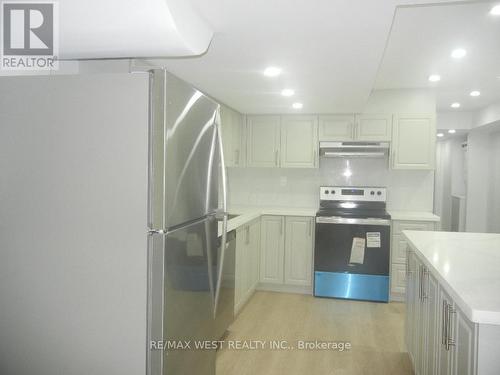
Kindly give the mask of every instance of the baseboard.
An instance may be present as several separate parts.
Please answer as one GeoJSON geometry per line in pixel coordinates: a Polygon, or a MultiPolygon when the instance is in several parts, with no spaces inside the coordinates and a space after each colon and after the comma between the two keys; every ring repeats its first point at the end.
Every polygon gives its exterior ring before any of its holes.
{"type": "Polygon", "coordinates": [[[286,293],[305,294],[312,295],[312,286],[299,286],[293,285],[277,284],[265,283],[261,283],[257,285],[257,290],[262,291],[268,291],[286,293]]]}

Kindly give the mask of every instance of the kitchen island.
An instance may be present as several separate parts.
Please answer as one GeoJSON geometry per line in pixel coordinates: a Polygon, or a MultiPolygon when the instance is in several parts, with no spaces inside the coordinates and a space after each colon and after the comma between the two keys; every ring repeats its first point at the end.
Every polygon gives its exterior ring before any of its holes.
{"type": "Polygon", "coordinates": [[[402,231],[408,243],[407,270],[407,296],[406,341],[411,360],[416,374],[477,374],[481,375],[500,374],[500,234],[454,233],[444,232],[402,231]]]}

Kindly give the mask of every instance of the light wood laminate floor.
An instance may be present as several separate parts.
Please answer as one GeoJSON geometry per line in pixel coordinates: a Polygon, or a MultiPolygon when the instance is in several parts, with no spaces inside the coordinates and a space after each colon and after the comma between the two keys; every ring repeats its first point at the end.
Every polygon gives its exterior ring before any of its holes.
{"type": "Polygon", "coordinates": [[[401,303],[392,303],[388,304],[317,298],[307,295],[264,292],[257,292],[240,313],[230,328],[227,340],[260,340],[267,341],[265,350],[236,350],[228,348],[228,341],[218,353],[217,364],[217,375],[333,375],[340,374],[401,375],[412,374],[410,361],[405,349],[404,340],[404,320],[405,306],[401,303]],[[351,343],[352,349],[342,352],[330,350],[270,350],[267,343],[272,340],[286,340],[291,347],[296,347],[298,340],[316,340],[325,342],[340,341],[351,343]]]}

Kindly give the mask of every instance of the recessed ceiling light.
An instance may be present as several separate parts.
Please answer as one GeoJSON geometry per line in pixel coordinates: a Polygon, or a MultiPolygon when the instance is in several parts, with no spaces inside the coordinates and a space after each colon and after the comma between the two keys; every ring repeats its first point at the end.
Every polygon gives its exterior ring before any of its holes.
{"type": "Polygon", "coordinates": [[[451,104],[451,107],[454,108],[458,108],[462,105],[460,103],[456,102],[455,102],[451,104]]]}
{"type": "Polygon", "coordinates": [[[442,137],[445,135],[442,133],[437,133],[437,137],[442,137]]]}
{"type": "Polygon", "coordinates": [[[471,91],[470,94],[470,96],[475,97],[479,96],[481,95],[480,91],[474,90],[476,91],[471,91]]]}
{"type": "Polygon", "coordinates": [[[266,68],[263,73],[266,76],[271,77],[275,77],[281,74],[282,70],[281,68],[272,66],[266,68]]]}
{"type": "Polygon", "coordinates": [[[291,89],[284,89],[281,91],[281,95],[283,96],[290,97],[288,96],[293,96],[295,93],[295,91],[291,89]]]}
{"type": "Polygon", "coordinates": [[[453,58],[458,59],[462,58],[466,56],[467,52],[466,50],[462,48],[459,48],[452,51],[451,56],[453,58]]]}
{"type": "Polygon", "coordinates": [[[500,5],[498,5],[494,6],[490,11],[490,14],[497,16],[500,15],[500,5]]]}
{"type": "Polygon", "coordinates": [[[457,133],[456,132],[456,130],[455,129],[452,129],[448,130],[448,133],[453,134],[457,133]]]}
{"type": "Polygon", "coordinates": [[[303,104],[299,102],[295,102],[297,103],[293,103],[292,107],[295,109],[301,109],[303,108],[303,104]]]}
{"type": "Polygon", "coordinates": [[[437,74],[433,74],[429,76],[428,80],[431,82],[437,82],[441,80],[441,76],[437,74]]]}

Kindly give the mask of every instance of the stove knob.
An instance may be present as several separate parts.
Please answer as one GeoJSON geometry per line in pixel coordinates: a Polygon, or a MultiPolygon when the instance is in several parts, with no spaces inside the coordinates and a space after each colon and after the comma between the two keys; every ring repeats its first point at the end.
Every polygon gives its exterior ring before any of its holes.
{"type": "Polygon", "coordinates": [[[378,196],[382,195],[381,191],[378,191],[377,194],[378,196]]]}
{"type": "Polygon", "coordinates": [[[325,194],[329,194],[329,191],[327,190],[325,190],[325,194]]]}
{"type": "Polygon", "coordinates": [[[332,190],[331,193],[334,194],[335,194],[335,190],[332,190]]]}
{"type": "Polygon", "coordinates": [[[376,194],[375,193],[374,191],[370,191],[372,192],[370,193],[372,196],[376,194]]]}

